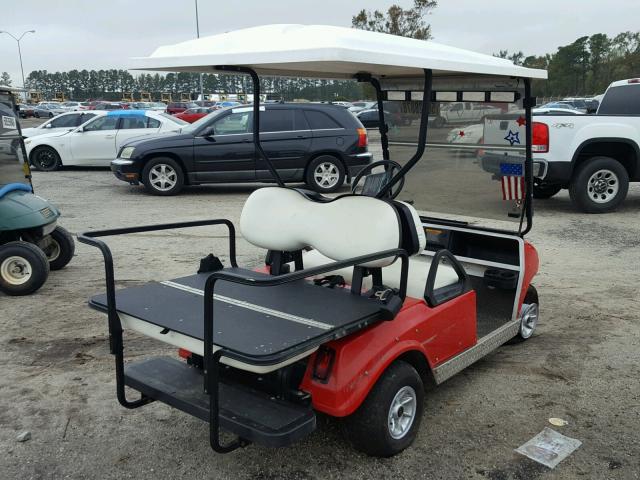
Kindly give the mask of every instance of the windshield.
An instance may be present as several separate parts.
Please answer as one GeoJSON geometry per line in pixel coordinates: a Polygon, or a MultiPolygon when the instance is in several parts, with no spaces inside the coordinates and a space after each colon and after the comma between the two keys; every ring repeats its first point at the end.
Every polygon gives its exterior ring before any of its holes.
{"type": "Polygon", "coordinates": [[[29,184],[28,175],[28,167],[25,162],[19,129],[18,120],[13,109],[13,101],[10,93],[0,92],[0,186],[12,183],[24,183],[29,184]]]}
{"type": "MultiPolygon", "coordinates": [[[[458,220],[503,229],[514,230],[513,225],[505,222],[519,222],[523,213],[525,144],[526,140],[524,110],[518,104],[474,102],[432,102],[428,125],[426,150],[418,162],[407,174],[404,187],[397,199],[412,201],[417,210],[430,217],[458,220]]],[[[386,101],[384,107],[388,128],[390,159],[404,165],[416,152],[420,121],[421,101],[386,101]]]]}

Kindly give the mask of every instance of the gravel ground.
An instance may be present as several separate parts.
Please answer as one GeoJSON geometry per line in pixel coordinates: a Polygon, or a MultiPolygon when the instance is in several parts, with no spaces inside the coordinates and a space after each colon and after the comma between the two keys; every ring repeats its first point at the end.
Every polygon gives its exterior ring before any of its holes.
{"type": "MultiPolygon", "coordinates": [[[[565,192],[536,205],[535,228],[528,238],[538,247],[542,263],[535,282],[541,298],[542,317],[537,334],[524,344],[503,347],[427,394],[423,423],[413,447],[391,459],[371,459],[352,450],[341,437],[339,421],[320,416],[316,433],[293,447],[275,450],[254,446],[226,455],[215,455],[208,446],[208,428],[204,423],[158,403],[131,412],[119,406],[115,397],[113,361],[108,352],[106,318],[88,308],[85,301],[103,288],[102,264],[97,250],[78,243],[75,258],[65,270],[52,273],[46,285],[31,297],[15,298],[0,295],[0,361],[5,367],[0,383],[0,478],[102,479],[121,478],[311,479],[427,478],[432,479],[640,479],[640,328],[638,320],[638,266],[640,262],[640,185],[634,185],[619,212],[599,216],[576,213],[565,192]],[[570,424],[554,429],[582,441],[584,445],[552,471],[518,455],[513,450],[546,427],[551,416],[565,418],[570,424]],[[15,437],[24,430],[32,432],[32,439],[18,444],[15,437]]],[[[62,224],[73,232],[129,225],[225,217],[237,222],[244,199],[255,186],[215,186],[194,188],[175,198],[152,197],[119,181],[105,170],[66,170],[48,174],[34,173],[35,190],[63,210],[62,224]]],[[[111,241],[116,258],[116,274],[119,286],[187,274],[197,269],[199,259],[212,250],[226,259],[225,231],[202,228],[182,231],[160,232],[111,241]]],[[[128,336],[126,341],[128,358],[166,351],[162,346],[142,337],[128,336]]],[[[253,266],[262,261],[262,253],[241,239],[237,240],[239,264],[253,266]]]]}

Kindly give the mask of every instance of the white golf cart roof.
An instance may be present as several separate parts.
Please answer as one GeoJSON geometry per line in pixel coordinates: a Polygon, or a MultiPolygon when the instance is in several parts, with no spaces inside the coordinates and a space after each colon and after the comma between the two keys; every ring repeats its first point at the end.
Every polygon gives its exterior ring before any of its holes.
{"type": "Polygon", "coordinates": [[[378,77],[422,77],[424,69],[431,69],[434,76],[449,76],[457,74],[471,74],[510,77],[547,79],[547,71],[516,66],[509,60],[444,45],[438,43],[343,27],[319,25],[275,24],[248,28],[210,36],[157,48],[149,57],[134,58],[130,68],[148,70],[198,72],[213,71],[214,66],[243,66],[251,68],[259,75],[328,78],[353,78],[356,73],[366,72],[378,77]]]}

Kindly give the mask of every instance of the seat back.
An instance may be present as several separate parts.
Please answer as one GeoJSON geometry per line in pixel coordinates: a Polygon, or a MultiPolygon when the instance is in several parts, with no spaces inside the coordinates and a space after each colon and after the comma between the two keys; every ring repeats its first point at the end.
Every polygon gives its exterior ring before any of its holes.
{"type": "MultiPolygon", "coordinates": [[[[390,202],[366,196],[345,196],[326,203],[315,202],[296,190],[278,187],[266,187],[254,191],[246,201],[240,218],[240,230],[244,238],[255,246],[274,251],[294,252],[309,247],[315,248],[326,257],[337,261],[397,248],[403,247],[403,228],[398,208],[390,202]]],[[[395,261],[395,257],[365,263],[362,267],[375,268],[387,266],[395,261]]],[[[421,225],[418,232],[422,232],[421,225]]]]}

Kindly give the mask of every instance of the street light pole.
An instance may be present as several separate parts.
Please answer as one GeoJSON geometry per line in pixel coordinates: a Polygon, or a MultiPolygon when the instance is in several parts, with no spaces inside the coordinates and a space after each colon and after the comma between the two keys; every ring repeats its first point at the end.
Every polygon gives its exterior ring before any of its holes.
{"type": "MultiPolygon", "coordinates": [[[[17,43],[18,47],[19,57],[21,70],[22,82],[22,88],[25,89],[25,81],[23,65],[20,42],[24,36],[28,33],[35,33],[35,30],[30,30],[22,33],[22,35],[18,38],[17,38],[9,32],[5,31],[0,31],[0,34],[5,33],[12,37],[17,43]]],[[[26,90],[23,94],[26,102],[27,100],[27,93],[26,90]]]]}
{"type": "MultiPolygon", "coordinates": [[[[200,97],[200,106],[204,106],[203,82],[203,75],[201,72],[199,75],[200,97]]],[[[195,4],[196,24],[197,38],[200,38],[199,26],[198,5],[198,0],[194,0],[195,4]]]]}

